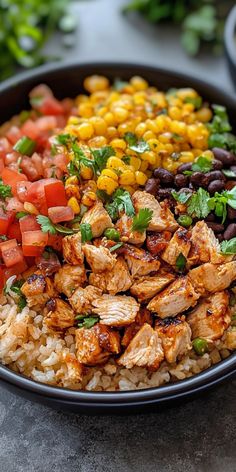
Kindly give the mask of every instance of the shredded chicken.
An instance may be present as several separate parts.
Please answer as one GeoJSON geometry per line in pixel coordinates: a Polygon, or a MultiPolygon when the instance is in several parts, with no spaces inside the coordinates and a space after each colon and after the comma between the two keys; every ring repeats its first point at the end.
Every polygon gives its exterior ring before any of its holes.
{"type": "Polygon", "coordinates": [[[105,209],[102,203],[103,202],[98,202],[86,212],[83,217],[81,223],[86,223],[91,225],[91,229],[92,231],[93,237],[98,237],[102,235],[104,233],[105,229],[113,227],[113,224],[111,219],[108,213],[105,209]]]}
{"type": "Polygon", "coordinates": [[[131,286],[130,291],[133,296],[137,297],[138,301],[141,302],[148,300],[153,297],[162,290],[174,280],[174,275],[170,273],[163,273],[163,275],[144,276],[136,280],[134,284],[131,286]]]}
{"type": "Polygon", "coordinates": [[[75,290],[73,294],[69,299],[69,301],[73,309],[78,313],[90,313],[92,310],[92,302],[98,298],[102,295],[102,290],[91,285],[89,285],[84,288],[79,287],[75,290]]]}
{"type": "Polygon", "coordinates": [[[145,367],[151,370],[157,370],[160,364],[164,358],[164,354],[160,337],[158,335],[157,331],[154,330],[150,325],[145,323],[131,341],[124,353],[119,359],[118,362],[119,364],[124,366],[129,369],[135,366],[145,367]]]}
{"type": "Polygon", "coordinates": [[[200,266],[189,271],[189,276],[195,288],[201,295],[205,295],[209,292],[216,292],[224,290],[236,279],[236,261],[232,261],[225,264],[215,265],[211,263],[207,263],[200,266]]]}
{"type": "Polygon", "coordinates": [[[69,264],[74,265],[78,265],[83,263],[84,259],[84,255],[82,249],[81,237],[81,233],[80,232],[76,233],[76,234],[64,237],[62,241],[63,253],[64,258],[69,264]]]}
{"type": "Polygon", "coordinates": [[[176,360],[181,358],[184,355],[192,348],[191,339],[191,330],[189,324],[185,320],[183,316],[179,316],[174,318],[166,318],[163,320],[158,319],[156,323],[155,329],[158,333],[162,341],[162,345],[164,350],[164,354],[167,362],[172,363],[176,362],[176,360]]]}
{"type": "Polygon", "coordinates": [[[195,290],[189,278],[187,277],[180,277],[160,293],[153,298],[149,303],[147,307],[150,311],[157,313],[160,318],[163,318],[175,316],[180,313],[195,305],[200,296],[195,290]]]}
{"type": "Polygon", "coordinates": [[[89,277],[89,282],[90,284],[100,288],[103,292],[107,292],[111,294],[111,295],[115,295],[120,292],[127,291],[131,287],[132,281],[127,265],[123,258],[119,255],[114,266],[110,271],[103,272],[98,274],[91,273],[89,277]]]}
{"type": "Polygon", "coordinates": [[[87,261],[91,268],[94,273],[98,273],[110,270],[113,268],[116,262],[116,256],[109,251],[106,247],[101,246],[97,247],[90,244],[86,244],[83,246],[83,250],[87,261]]]}
{"type": "Polygon", "coordinates": [[[100,316],[101,324],[113,326],[125,326],[133,322],[139,310],[139,305],[136,300],[132,297],[126,296],[115,296],[104,294],[99,298],[92,303],[93,307],[93,312],[100,316]]]}
{"type": "Polygon", "coordinates": [[[188,317],[187,320],[192,330],[192,337],[195,338],[200,337],[212,341],[220,338],[229,325],[231,320],[230,312],[229,307],[229,297],[228,293],[223,291],[216,293],[201,301],[188,317]]]}
{"type": "Polygon", "coordinates": [[[72,266],[68,264],[64,264],[55,275],[54,283],[56,290],[60,293],[64,293],[68,297],[70,297],[75,289],[79,287],[83,286],[87,279],[84,265],[72,266]]]}
{"type": "Polygon", "coordinates": [[[132,227],[133,219],[125,214],[123,214],[121,218],[117,221],[116,226],[116,228],[119,232],[121,236],[121,241],[128,242],[135,245],[139,245],[143,244],[146,238],[146,231],[142,232],[136,231],[132,231],[132,227]]]}
{"type": "Polygon", "coordinates": [[[106,326],[102,325],[99,323],[89,329],[83,328],[78,329],[75,331],[76,343],[77,357],[78,361],[82,364],[89,365],[94,365],[104,363],[112,353],[117,355],[120,351],[120,337],[119,333],[106,326]]]}
{"type": "Polygon", "coordinates": [[[190,232],[183,228],[179,228],[175,233],[169,243],[167,247],[162,254],[161,257],[164,261],[173,266],[176,266],[176,262],[179,255],[181,254],[187,259],[191,247],[190,236],[190,232]]]}
{"type": "Polygon", "coordinates": [[[148,230],[155,231],[160,231],[167,230],[174,231],[178,228],[178,224],[174,218],[174,216],[166,205],[161,206],[154,196],[144,191],[137,191],[132,195],[133,204],[137,213],[140,209],[147,208],[153,211],[152,219],[148,227],[148,230]]]}
{"type": "Polygon", "coordinates": [[[54,296],[55,292],[53,284],[50,278],[43,275],[39,272],[41,271],[37,271],[28,277],[26,281],[21,288],[21,291],[26,298],[28,306],[31,307],[39,306],[44,306],[49,299],[54,296]]]}
{"type": "Polygon", "coordinates": [[[52,330],[61,332],[61,331],[74,325],[75,320],[75,316],[74,312],[68,303],[64,302],[61,298],[52,298],[46,303],[45,310],[44,323],[52,330]]]}
{"type": "Polygon", "coordinates": [[[132,276],[134,277],[146,275],[152,272],[158,271],[160,267],[160,261],[145,250],[134,247],[130,245],[126,245],[123,249],[123,253],[129,269],[132,276]]]}

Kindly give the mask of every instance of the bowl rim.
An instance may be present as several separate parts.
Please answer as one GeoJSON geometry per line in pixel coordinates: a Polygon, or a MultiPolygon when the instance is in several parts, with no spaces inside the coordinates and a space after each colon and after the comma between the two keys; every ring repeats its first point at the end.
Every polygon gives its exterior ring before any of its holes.
{"type": "MultiPolygon", "coordinates": [[[[186,396],[194,392],[199,392],[217,384],[228,378],[236,374],[236,352],[225,359],[203,371],[188,378],[156,387],[152,387],[138,390],[103,392],[80,391],[62,387],[48,385],[29,378],[22,374],[14,372],[4,365],[0,363],[0,379],[7,385],[20,388],[20,390],[43,397],[76,404],[87,405],[103,405],[107,406],[111,405],[138,404],[157,402],[161,402],[186,396]]],[[[184,73],[170,69],[135,62],[91,61],[80,63],[72,61],[65,61],[61,63],[45,65],[29,71],[22,72],[15,77],[6,80],[0,86],[0,95],[23,83],[37,78],[40,82],[44,76],[51,73],[64,71],[80,70],[85,72],[87,68],[109,69],[117,70],[125,68],[130,70],[130,75],[135,74],[156,73],[160,72],[173,77],[173,81],[176,79],[190,82],[190,86],[203,88],[210,87],[214,93],[218,93],[222,97],[236,109],[236,98],[232,93],[223,91],[218,87],[200,79],[184,73]]]]}
{"type": "Polygon", "coordinates": [[[236,67],[236,44],[235,40],[236,26],[236,4],[230,11],[227,17],[225,25],[224,34],[224,41],[226,52],[232,64],[236,67]]]}

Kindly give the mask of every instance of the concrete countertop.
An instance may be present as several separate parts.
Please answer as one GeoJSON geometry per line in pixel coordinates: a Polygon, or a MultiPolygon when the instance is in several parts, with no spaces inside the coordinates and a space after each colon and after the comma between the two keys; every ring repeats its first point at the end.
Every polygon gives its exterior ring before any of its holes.
{"type": "MultiPolygon", "coordinates": [[[[22,399],[0,388],[0,472],[7,472],[144,472],[236,472],[235,426],[236,412],[236,381],[234,380],[193,401],[158,412],[144,415],[124,416],[88,417],[55,411],[22,399]]],[[[178,32],[164,27],[159,28],[151,27],[142,19],[134,15],[127,19],[120,14],[120,9],[126,0],[87,0],[72,4],[73,13],[78,19],[78,25],[76,47],[72,50],[62,50],[59,38],[54,38],[47,47],[47,52],[57,55],[62,53],[66,59],[80,61],[105,60],[139,62],[168,67],[196,75],[218,85],[224,89],[232,90],[224,59],[202,54],[197,60],[187,57],[179,45],[178,32]]]]}

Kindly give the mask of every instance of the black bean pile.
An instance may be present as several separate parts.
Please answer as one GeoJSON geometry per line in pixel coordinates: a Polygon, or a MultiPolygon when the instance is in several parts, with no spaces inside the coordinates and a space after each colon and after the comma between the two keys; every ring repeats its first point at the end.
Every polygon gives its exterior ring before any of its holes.
{"type": "MultiPolygon", "coordinates": [[[[172,190],[178,191],[182,190],[187,193],[196,191],[200,187],[208,191],[212,197],[216,192],[222,192],[224,189],[229,190],[236,185],[236,155],[228,151],[221,148],[212,148],[214,158],[212,162],[212,170],[206,173],[200,172],[194,172],[190,175],[186,175],[184,171],[191,171],[192,167],[192,163],[181,164],[176,174],[174,174],[162,168],[156,168],[153,172],[153,176],[146,182],[145,190],[156,197],[160,201],[167,199],[170,207],[173,211],[177,203],[172,196],[172,190]],[[232,175],[228,178],[221,170],[230,170],[232,175]]],[[[228,240],[236,236],[236,210],[228,206],[227,209],[227,218],[223,225],[220,219],[214,213],[210,213],[205,219],[206,223],[214,232],[219,240],[228,240]]]]}

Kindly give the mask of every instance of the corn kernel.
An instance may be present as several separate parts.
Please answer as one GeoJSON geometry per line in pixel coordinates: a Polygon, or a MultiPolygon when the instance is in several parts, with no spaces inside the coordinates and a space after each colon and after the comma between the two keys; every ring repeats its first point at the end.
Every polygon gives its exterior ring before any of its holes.
{"type": "Polygon", "coordinates": [[[112,156],[108,158],[107,163],[107,168],[117,169],[122,168],[120,169],[124,169],[126,168],[126,164],[119,158],[115,156],[112,156]]]}
{"type": "Polygon", "coordinates": [[[103,115],[103,119],[104,119],[108,126],[114,126],[115,122],[114,116],[113,113],[112,113],[109,111],[103,115]]]}
{"type": "Polygon", "coordinates": [[[104,102],[106,100],[109,93],[106,89],[105,91],[99,91],[95,92],[90,95],[89,99],[92,104],[97,105],[104,102]]]}
{"type": "Polygon", "coordinates": [[[110,144],[114,149],[118,148],[124,150],[125,150],[127,146],[126,142],[122,139],[116,138],[118,139],[113,139],[110,143],[110,144]]]}
{"type": "Polygon", "coordinates": [[[75,214],[79,214],[80,212],[80,206],[78,201],[75,197],[71,197],[68,201],[68,206],[70,206],[74,212],[75,214]]]}
{"type": "Polygon", "coordinates": [[[107,139],[103,136],[96,136],[92,138],[88,141],[88,143],[89,147],[94,148],[99,148],[105,146],[107,143],[107,139]]]}
{"type": "Polygon", "coordinates": [[[149,165],[148,161],[144,161],[144,159],[142,162],[139,170],[142,172],[144,172],[148,169],[148,165],[149,165]]]}
{"type": "Polygon", "coordinates": [[[139,185],[144,186],[146,184],[147,178],[146,174],[143,173],[145,172],[140,171],[136,171],[135,173],[136,183],[139,185]]]}
{"type": "Polygon", "coordinates": [[[185,152],[181,152],[181,156],[180,157],[179,162],[184,163],[188,163],[193,161],[194,159],[194,154],[192,152],[188,151],[183,151],[185,152]]]}
{"type": "Polygon", "coordinates": [[[27,213],[34,215],[38,215],[39,213],[38,209],[31,203],[25,202],[24,204],[24,208],[27,213]]]}
{"type": "Polygon", "coordinates": [[[127,191],[132,195],[135,191],[135,189],[136,191],[135,186],[125,185],[123,185],[122,188],[127,191]]]}
{"type": "Polygon", "coordinates": [[[167,170],[171,172],[175,172],[178,168],[180,165],[180,158],[178,161],[174,161],[171,157],[167,156],[168,157],[163,157],[162,162],[162,167],[167,170]]]}
{"type": "Polygon", "coordinates": [[[103,169],[101,173],[101,175],[105,175],[105,176],[109,177],[118,182],[118,174],[117,176],[116,172],[111,169],[103,169]]]}
{"type": "Polygon", "coordinates": [[[95,75],[94,75],[87,77],[84,81],[84,87],[89,93],[93,93],[93,92],[105,90],[109,88],[109,82],[107,78],[103,76],[95,75]]]}
{"type": "Polygon", "coordinates": [[[142,159],[152,165],[155,165],[156,161],[156,155],[154,151],[147,151],[142,154],[142,159]]]}
{"type": "Polygon", "coordinates": [[[78,177],[74,175],[75,176],[72,176],[66,179],[65,183],[66,187],[67,185],[71,185],[72,184],[77,185],[79,181],[78,182],[78,177]]]}
{"type": "Polygon", "coordinates": [[[78,132],[80,139],[86,140],[91,138],[93,136],[94,130],[94,129],[91,123],[86,122],[81,124],[78,127],[78,132]]]}
{"type": "Polygon", "coordinates": [[[190,88],[181,88],[176,91],[177,98],[178,96],[181,100],[185,100],[187,98],[197,98],[198,96],[197,92],[194,89],[190,88]]]}
{"type": "Polygon", "coordinates": [[[113,126],[109,126],[107,129],[107,135],[109,139],[113,139],[117,137],[118,135],[117,129],[113,126]]]}
{"type": "Polygon", "coordinates": [[[202,108],[195,113],[196,114],[196,118],[198,121],[205,122],[209,122],[212,118],[212,113],[210,109],[205,107],[203,108],[202,108]]]}
{"type": "Polygon", "coordinates": [[[142,137],[143,135],[147,130],[147,128],[146,123],[142,122],[138,124],[135,129],[135,133],[137,136],[138,137],[142,137]]]}
{"type": "Polygon", "coordinates": [[[84,118],[89,118],[93,116],[93,108],[89,103],[85,102],[86,103],[80,103],[78,107],[78,112],[79,116],[83,117],[84,118]]]}
{"type": "Polygon", "coordinates": [[[87,191],[91,191],[95,193],[96,193],[97,189],[97,183],[93,180],[88,180],[83,187],[84,190],[87,191]]]}
{"type": "Polygon", "coordinates": [[[128,118],[129,112],[125,108],[117,107],[115,108],[114,108],[113,112],[115,120],[118,123],[122,123],[128,118]]]}
{"type": "Polygon", "coordinates": [[[91,124],[92,123],[95,133],[96,134],[102,136],[100,135],[105,135],[107,131],[107,124],[105,120],[102,117],[94,116],[90,119],[91,124]]]}
{"type": "Polygon", "coordinates": [[[155,134],[157,134],[159,132],[159,128],[155,120],[147,119],[146,121],[146,125],[149,131],[151,131],[155,134]]]}
{"type": "Polygon", "coordinates": [[[118,187],[118,183],[109,177],[104,175],[100,175],[98,178],[97,182],[97,186],[99,190],[103,190],[109,195],[111,195],[118,187]]]}
{"type": "Polygon", "coordinates": [[[140,169],[141,163],[141,159],[137,157],[131,156],[130,159],[130,166],[132,166],[135,171],[138,171],[140,169]]]}
{"type": "Polygon", "coordinates": [[[95,202],[97,199],[97,197],[95,193],[91,191],[87,191],[83,196],[81,202],[84,205],[89,207],[93,206],[95,202]]]}
{"type": "Polygon", "coordinates": [[[120,174],[119,181],[120,185],[131,185],[135,184],[135,175],[133,171],[129,170],[124,170],[121,175],[120,174]]]}
{"type": "Polygon", "coordinates": [[[156,139],[156,136],[152,131],[148,130],[143,134],[143,138],[146,142],[147,141],[150,139],[156,139]]]}
{"type": "Polygon", "coordinates": [[[89,180],[92,179],[93,175],[93,170],[89,167],[87,167],[82,164],[81,163],[80,173],[81,177],[85,180],[89,180]]]}
{"type": "Polygon", "coordinates": [[[100,107],[96,110],[97,115],[103,117],[105,116],[108,111],[108,107],[104,106],[100,107]]]}
{"type": "Polygon", "coordinates": [[[118,132],[120,136],[123,136],[125,133],[130,132],[134,132],[134,127],[133,123],[129,122],[127,122],[120,124],[118,127],[118,132]]]}
{"type": "Polygon", "coordinates": [[[135,90],[139,91],[146,90],[148,88],[148,84],[146,80],[139,76],[133,76],[130,81],[130,83],[135,90]]]}
{"type": "MultiPolygon", "coordinates": [[[[78,185],[70,184],[65,186],[65,190],[67,198],[74,197],[76,197],[79,201],[80,199],[80,191],[78,185]]],[[[67,180],[69,180],[68,178],[67,180]]]]}
{"type": "Polygon", "coordinates": [[[79,118],[75,116],[70,116],[68,119],[68,120],[67,124],[70,125],[77,125],[79,122],[79,118]]]}

